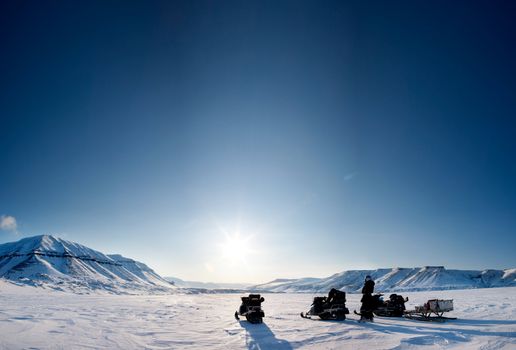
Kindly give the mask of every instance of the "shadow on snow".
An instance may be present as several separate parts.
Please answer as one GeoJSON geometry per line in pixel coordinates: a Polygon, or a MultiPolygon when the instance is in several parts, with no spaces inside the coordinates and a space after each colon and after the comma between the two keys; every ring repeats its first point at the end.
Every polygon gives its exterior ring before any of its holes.
{"type": "Polygon", "coordinates": [[[246,330],[246,344],[249,350],[265,350],[269,349],[276,350],[292,350],[293,348],[289,342],[285,340],[276,338],[274,334],[270,329],[265,323],[259,324],[251,324],[245,321],[240,321],[240,326],[246,330]]]}
{"type": "Polygon", "coordinates": [[[471,325],[475,326],[484,325],[488,326],[491,325],[512,325],[516,326],[516,321],[512,320],[498,320],[478,319],[456,319],[458,320],[453,320],[453,324],[471,325]]]}
{"type": "Polygon", "coordinates": [[[494,320],[455,320],[447,322],[444,327],[431,327],[423,323],[417,322],[417,321],[409,326],[405,325],[393,325],[373,323],[365,324],[376,331],[389,334],[392,333],[402,333],[410,335],[431,335],[441,336],[452,341],[463,342],[469,341],[469,336],[484,336],[497,337],[516,338],[516,332],[508,331],[494,331],[452,327],[459,325],[494,325],[505,324],[509,325],[516,324],[516,321],[494,320]]]}

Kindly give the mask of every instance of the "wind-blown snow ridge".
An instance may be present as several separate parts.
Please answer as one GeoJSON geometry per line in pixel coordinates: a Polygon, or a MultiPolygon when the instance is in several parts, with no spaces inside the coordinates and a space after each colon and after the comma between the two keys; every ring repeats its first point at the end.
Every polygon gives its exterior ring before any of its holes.
{"type": "Polygon", "coordinates": [[[18,241],[0,245],[0,277],[12,282],[61,290],[67,290],[79,293],[88,293],[92,291],[104,291],[119,294],[146,292],[169,292],[176,288],[143,263],[118,255],[107,255],[82,245],[49,235],[38,236],[25,238],[18,241]]]}
{"type": "Polygon", "coordinates": [[[366,275],[370,275],[376,282],[375,290],[380,292],[403,291],[443,290],[500,287],[516,286],[516,269],[496,270],[449,270],[442,266],[427,266],[412,268],[391,268],[372,270],[351,270],[338,273],[326,278],[280,279],[251,287],[250,289],[258,291],[285,292],[326,292],[333,287],[351,293],[360,292],[366,275]]]}

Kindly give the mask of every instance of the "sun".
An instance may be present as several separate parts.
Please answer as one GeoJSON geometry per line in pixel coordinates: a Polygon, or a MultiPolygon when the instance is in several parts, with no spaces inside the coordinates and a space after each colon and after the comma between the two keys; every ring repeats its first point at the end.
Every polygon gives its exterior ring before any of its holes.
{"type": "Polygon", "coordinates": [[[232,235],[226,232],[225,237],[225,242],[220,244],[222,256],[223,259],[233,264],[240,263],[246,263],[246,259],[249,254],[253,251],[250,246],[250,240],[252,236],[243,237],[238,233],[232,235]]]}

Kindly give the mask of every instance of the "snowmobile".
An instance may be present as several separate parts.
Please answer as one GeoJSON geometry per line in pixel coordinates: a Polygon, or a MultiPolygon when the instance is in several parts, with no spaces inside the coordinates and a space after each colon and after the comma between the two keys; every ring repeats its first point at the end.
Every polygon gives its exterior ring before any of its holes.
{"type": "Polygon", "coordinates": [[[423,321],[430,321],[443,322],[447,320],[454,320],[457,318],[443,316],[445,312],[453,311],[453,299],[446,300],[440,299],[432,299],[427,301],[424,305],[416,306],[414,310],[405,311],[404,316],[406,318],[418,320],[423,321]],[[436,316],[432,316],[433,313],[436,316]]]}
{"type": "Polygon", "coordinates": [[[309,311],[305,313],[301,312],[301,317],[311,319],[311,316],[319,316],[320,319],[325,320],[346,320],[346,314],[349,314],[349,311],[345,304],[346,300],[346,293],[335,289],[332,289],[329,293],[328,297],[314,297],[313,302],[309,311]]]}
{"type": "Polygon", "coordinates": [[[383,299],[383,294],[377,294],[373,296],[375,304],[375,308],[373,311],[374,315],[378,316],[389,317],[403,317],[405,310],[405,302],[407,302],[409,298],[404,298],[400,295],[396,294],[392,294],[389,296],[389,300],[385,301],[383,299]]]}
{"type": "Polygon", "coordinates": [[[364,295],[362,300],[363,304],[361,308],[360,312],[354,311],[355,314],[361,316],[360,321],[366,321],[373,322],[373,315],[387,317],[403,317],[405,310],[405,304],[408,300],[408,298],[404,298],[400,295],[395,294],[391,294],[388,301],[383,301],[383,294],[378,294],[372,295],[364,295]],[[367,301],[363,300],[368,297],[367,301]]]}
{"type": "Polygon", "coordinates": [[[253,324],[262,323],[265,315],[261,307],[261,304],[265,299],[258,294],[249,294],[248,296],[241,297],[242,303],[239,308],[239,310],[235,312],[234,316],[238,321],[240,319],[239,316],[245,316],[248,322],[253,324]]]}

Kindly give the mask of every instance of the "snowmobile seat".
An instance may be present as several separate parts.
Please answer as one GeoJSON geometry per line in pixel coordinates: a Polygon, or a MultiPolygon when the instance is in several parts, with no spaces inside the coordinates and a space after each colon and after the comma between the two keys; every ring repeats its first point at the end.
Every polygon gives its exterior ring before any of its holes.
{"type": "Polygon", "coordinates": [[[322,312],[323,312],[325,304],[326,304],[326,297],[314,297],[313,303],[312,303],[314,314],[318,314],[322,312]]]}
{"type": "Polygon", "coordinates": [[[261,306],[261,304],[265,299],[258,294],[250,294],[248,298],[248,305],[251,306],[261,306]]]}
{"type": "Polygon", "coordinates": [[[328,295],[327,302],[330,306],[333,305],[345,304],[346,302],[346,293],[342,291],[335,289],[331,289],[328,295]]]}

